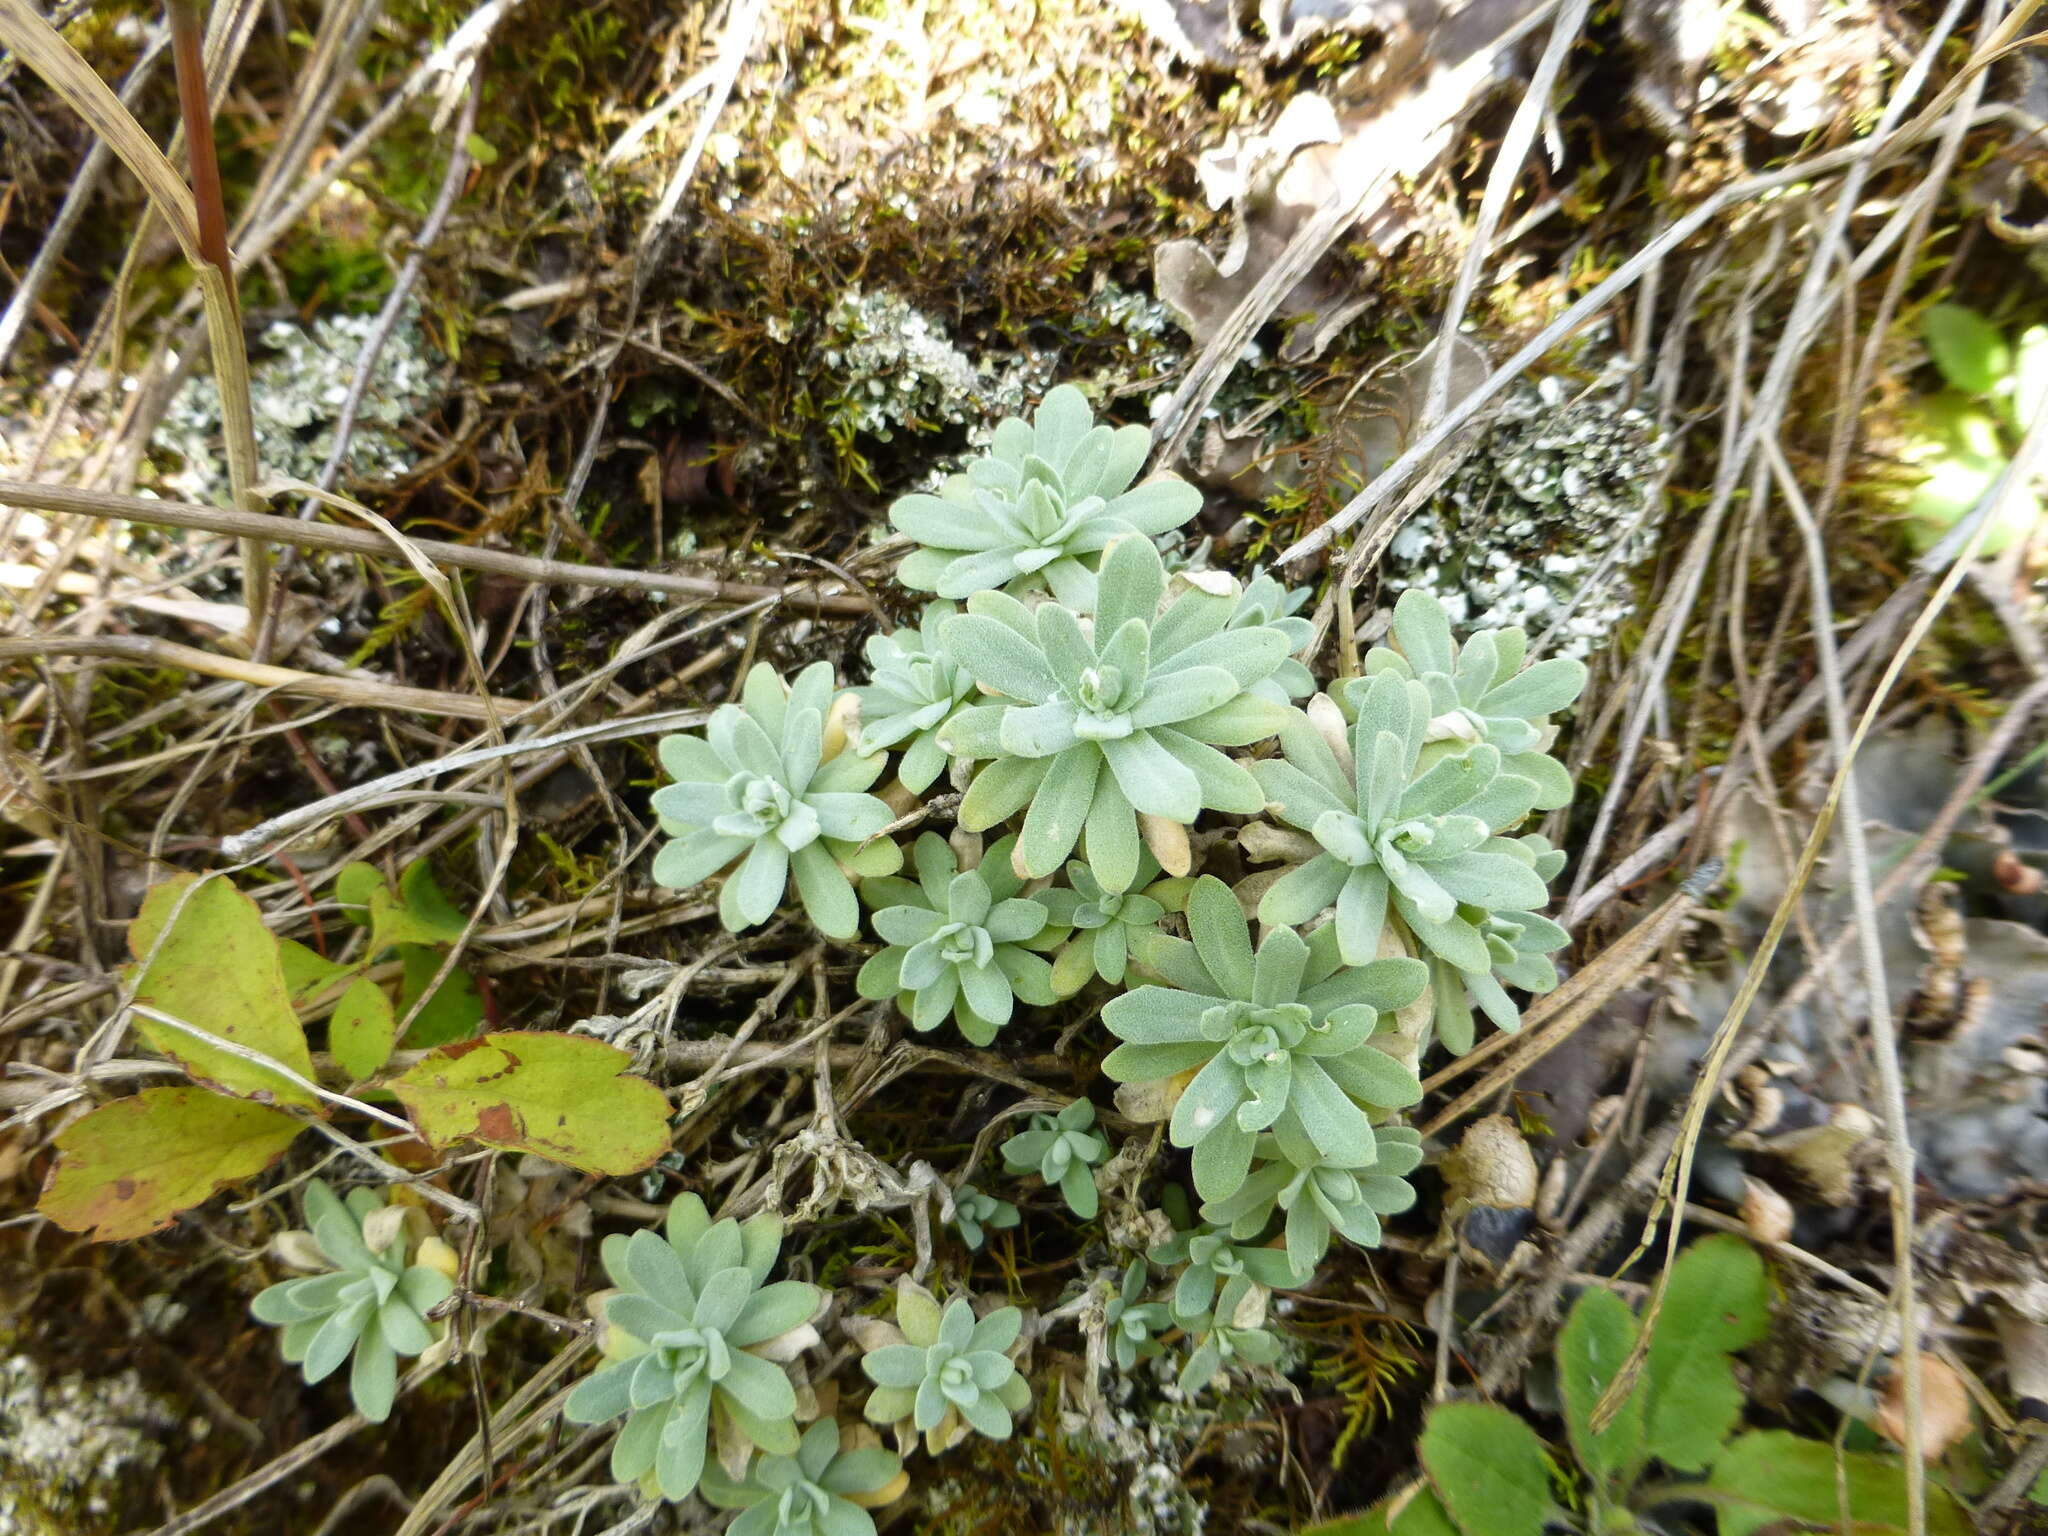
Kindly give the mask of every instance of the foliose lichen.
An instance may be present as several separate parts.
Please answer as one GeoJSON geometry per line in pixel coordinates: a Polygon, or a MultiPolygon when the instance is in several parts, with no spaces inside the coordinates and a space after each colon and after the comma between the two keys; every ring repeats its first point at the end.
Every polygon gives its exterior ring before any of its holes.
{"type": "MultiPolygon", "coordinates": [[[[251,355],[251,392],[259,457],[266,474],[312,480],[318,476],[335,446],[335,431],[360,355],[376,324],[377,316],[341,314],[317,318],[308,329],[282,320],[266,327],[251,355]]],[[[410,469],[418,457],[399,428],[426,409],[438,393],[446,364],[429,347],[414,309],[402,315],[379,354],[343,461],[344,481],[387,481],[410,469]]],[[[163,477],[163,487],[196,500],[211,499],[227,486],[219,395],[211,375],[202,370],[179,389],[154,437],[154,447],[180,463],[163,477]]]]}
{"type": "Polygon", "coordinates": [[[1650,413],[1636,402],[1628,370],[1614,365],[1586,385],[1556,375],[1516,387],[1486,437],[1435,499],[1404,526],[1390,546],[1385,571],[1390,590],[1419,585],[1441,597],[1453,623],[1462,627],[1525,626],[1537,637],[1558,626],[1545,649],[1550,655],[1581,656],[1608,640],[1634,609],[1626,568],[1645,554],[1657,519],[1646,514],[1659,485],[1668,450],[1650,413]],[[1607,570],[1592,590],[1580,593],[1605,564],[1607,570]]]}

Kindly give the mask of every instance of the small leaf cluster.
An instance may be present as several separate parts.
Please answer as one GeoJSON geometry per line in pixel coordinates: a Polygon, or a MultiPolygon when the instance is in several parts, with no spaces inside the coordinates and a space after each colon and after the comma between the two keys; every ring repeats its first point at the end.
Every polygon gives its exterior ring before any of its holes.
{"type": "MultiPolygon", "coordinates": [[[[1303,938],[1292,927],[1272,927],[1254,950],[1248,921],[1235,895],[1222,881],[1205,875],[1195,883],[1187,904],[1191,942],[1156,934],[1146,946],[1145,965],[1169,984],[1139,986],[1106,1004],[1103,1021],[1121,1043],[1103,1063],[1108,1076],[1127,1083],[1185,1079],[1168,1121],[1172,1144],[1191,1149],[1194,1181],[1208,1218],[1247,1236],[1284,1209],[1295,1268],[1305,1274],[1324,1253],[1333,1228],[1358,1241],[1377,1241],[1378,1225],[1357,1170],[1395,1165],[1406,1153],[1400,1129],[1376,1130],[1375,1121],[1419,1101],[1422,1087],[1413,1069],[1375,1041],[1420,994],[1427,979],[1423,963],[1403,955],[1346,966],[1334,924],[1303,938]]],[[[1380,1184],[1372,1185],[1380,1204],[1392,1203],[1380,1184]]]]}
{"type": "Polygon", "coordinates": [[[954,1214],[952,1223],[970,1249],[979,1250],[985,1242],[987,1231],[1011,1229],[1018,1225],[1020,1214],[1016,1205],[983,1192],[967,1182],[953,1191],[954,1214]]]}
{"type": "Polygon", "coordinates": [[[942,737],[953,754],[986,762],[960,805],[961,825],[983,831],[1024,810],[1017,862],[1033,878],[1053,875],[1079,844],[1103,889],[1128,891],[1140,875],[1140,814],[1180,828],[1192,824],[1204,809],[1253,815],[1266,803],[1256,778],[1220,748],[1248,746],[1274,736],[1295,711],[1249,690],[1280,667],[1294,641],[1271,625],[1230,628],[1235,598],[1189,585],[1170,597],[1163,563],[1150,542],[1132,538],[1113,544],[1102,563],[1096,606],[1087,615],[1055,602],[1033,608],[1004,592],[979,592],[943,630],[945,641],[994,703],[973,705],[956,714],[942,737]]]}
{"type": "Polygon", "coordinates": [[[1091,1171],[1108,1156],[1108,1142],[1094,1131],[1096,1115],[1093,1103],[1080,1098],[1055,1115],[1033,1114],[1025,1130],[1005,1140],[1000,1149],[1008,1170],[1017,1174],[1037,1173],[1048,1187],[1058,1187],[1069,1209],[1081,1219],[1092,1219],[1099,1211],[1099,1196],[1091,1171]]]}
{"type": "Polygon", "coordinates": [[[283,1358],[298,1365],[309,1384],[323,1380],[352,1358],[349,1391],[359,1413],[375,1423],[388,1418],[395,1397],[398,1358],[426,1353],[442,1331],[427,1315],[453,1292],[453,1251],[432,1237],[415,1246],[408,1242],[404,1208],[387,1206],[379,1193],[363,1188],[351,1190],[345,1200],[317,1178],[307,1184],[302,1202],[310,1233],[289,1234],[281,1247],[293,1257],[330,1266],[325,1271],[271,1285],[252,1300],[251,1313],[258,1321],[282,1328],[283,1358]]]}
{"type": "Polygon", "coordinates": [[[937,495],[905,495],[890,508],[890,523],[921,546],[900,564],[897,577],[905,586],[957,600],[1000,587],[1021,592],[1049,589],[1060,601],[1080,610],[1094,606],[1096,563],[1107,544],[1120,537],[1161,535],[1181,526],[1201,508],[1200,492],[1173,476],[1132,485],[1151,450],[1150,432],[1142,426],[1097,426],[1081,391],[1065,384],[1049,391],[1032,421],[1007,420],[997,425],[989,452],[946,481],[937,495]]]}
{"type": "Polygon", "coordinates": [[[697,1195],[682,1195],[671,1202],[662,1236],[649,1231],[607,1236],[601,1247],[602,1263],[617,1289],[599,1298],[607,1364],[579,1383],[562,1410],[570,1423],[591,1424],[626,1418],[611,1452],[612,1475],[673,1501],[696,1490],[714,1435],[723,1447],[755,1447],[771,1456],[798,1456],[797,1397],[780,1363],[818,1339],[810,1324],[826,1300],[819,1288],[800,1281],[768,1282],[783,1240],[781,1220],[771,1216],[713,1222],[697,1195]]]}
{"type": "MultiPolygon", "coordinates": [[[[1302,1536],[1539,1536],[1553,1518],[1590,1531],[1662,1530],[1677,1505],[1710,1506],[1726,1532],[1780,1524],[1834,1529],[1844,1520],[1871,1536],[1902,1536],[1909,1529],[1904,1472],[1897,1462],[1778,1430],[1739,1432],[1746,1398],[1737,1380],[1732,1353],[1763,1338],[1768,1328],[1769,1284],[1762,1259],[1741,1239],[1716,1234],[1693,1244],[1672,1268],[1637,1377],[1598,1428],[1597,1409],[1636,1348],[1643,1323],[1619,1295],[1596,1286],[1583,1290],[1570,1312],[1556,1350],[1558,1388],[1576,1477],[1567,1493],[1544,1441],[1517,1415],[1494,1403],[1448,1402],[1431,1409],[1419,1444],[1426,1484],[1413,1498],[1390,1500],[1365,1514],[1319,1525],[1302,1536]]],[[[1928,1484],[1925,1530],[1945,1536],[1968,1536],[1969,1513],[1945,1489],[1928,1484]]]]}
{"type": "Polygon", "coordinates": [[[764,661],[748,671],[738,702],[721,705],[712,715],[704,736],[674,735],[661,738],[658,751],[671,782],[655,792],[652,806],[669,841],[654,859],[655,882],[678,890],[695,886],[723,868],[736,865],[719,892],[719,917],[734,933],[766,922],[781,903],[792,880],[808,920],[828,938],[850,939],[858,932],[859,908],[848,873],[887,874],[900,862],[900,851],[888,840],[867,843],[894,819],[888,804],[866,792],[884,770],[882,757],[850,751],[843,729],[827,734],[844,691],[835,689],[830,663],[813,663],[788,684],[764,661]]]}
{"type": "Polygon", "coordinates": [[[1519,630],[1485,631],[1458,647],[1439,602],[1413,590],[1398,601],[1393,625],[1399,649],[1377,648],[1366,658],[1366,676],[1346,687],[1342,706],[1324,695],[1283,738],[1283,757],[1258,763],[1254,770],[1279,820],[1311,837],[1315,851],[1266,887],[1257,907],[1262,922],[1302,924],[1329,910],[1343,959],[1355,965],[1373,959],[1390,930],[1405,950],[1428,957],[1436,1035],[1455,1052],[1472,1048],[1474,1004],[1502,1030],[1519,1028],[1519,1009],[1505,988],[1549,989],[1557,980],[1547,954],[1567,941],[1563,930],[1538,912],[1564,859],[1539,837],[1506,835],[1535,810],[1562,806],[1572,790],[1562,767],[1544,754],[1550,714],[1571,704],[1585,683],[1584,664],[1560,657],[1523,667],[1526,641],[1519,630]]]}
{"type": "Polygon", "coordinates": [[[930,1031],[952,1016],[965,1039],[987,1047],[1011,1017],[1016,1001],[1043,1007],[1055,1002],[1051,964],[1032,949],[1041,945],[1051,915],[1042,901],[1017,895],[1024,882],[1010,868],[1011,838],[994,844],[975,868],[961,870],[947,840],[926,832],[912,848],[917,882],[881,876],[862,881],[862,896],[874,908],[873,925],[886,945],[864,964],[855,983],[860,996],[875,999],[896,997],[915,1030],[930,1031]]]}
{"type": "MultiPolygon", "coordinates": [[[[2031,325],[2013,342],[1979,312],[1959,303],[1936,303],[1922,313],[1920,330],[1929,356],[1946,387],[1918,401],[1916,430],[1901,455],[1925,474],[1902,510],[1907,532],[1918,548],[1929,548],[1980,502],[2007,468],[2019,439],[2048,399],[2048,326],[2031,325]]],[[[2035,532],[2043,509],[2030,478],[2010,488],[1978,551],[1993,556],[2035,532]]]]}
{"type": "Polygon", "coordinates": [[[754,1457],[741,1478],[728,1477],[715,1462],[705,1468],[700,1491],[714,1507],[741,1511],[727,1528],[727,1536],[874,1536],[877,1527],[869,1510],[892,1501],[907,1486],[899,1456],[875,1444],[844,1444],[841,1427],[832,1419],[821,1419],[808,1426],[793,1453],[762,1453],[754,1457]]]}
{"type": "Polygon", "coordinates": [[[942,1308],[930,1292],[905,1278],[896,1288],[896,1323],[868,1329],[860,1368],[873,1386],[863,1413],[872,1424],[896,1426],[899,1445],[921,1435],[928,1454],[939,1454],[972,1432],[991,1439],[1007,1439],[1012,1430],[1012,1418],[1029,1407],[1029,1388],[1011,1358],[1022,1334],[1023,1314],[1017,1307],[1000,1307],[978,1318],[966,1297],[955,1297],[942,1308]]]}

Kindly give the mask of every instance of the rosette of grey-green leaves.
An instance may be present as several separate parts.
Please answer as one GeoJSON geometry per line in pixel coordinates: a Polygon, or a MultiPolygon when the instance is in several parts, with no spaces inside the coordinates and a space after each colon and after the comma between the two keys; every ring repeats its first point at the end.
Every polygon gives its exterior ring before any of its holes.
{"type": "Polygon", "coordinates": [[[659,741],[660,760],[674,782],[656,791],[652,802],[663,830],[673,838],[656,856],[652,878],[664,887],[686,889],[739,860],[720,891],[719,912],[726,929],[734,932],[766,922],[780,905],[792,875],[802,907],[819,932],[843,940],[858,932],[859,907],[847,872],[886,874],[901,858],[892,841],[860,845],[890,823],[894,814],[882,800],[864,792],[880,776],[885,758],[845,750],[826,756],[826,726],[836,695],[831,664],[821,661],[806,668],[787,686],[768,663],[754,665],[744,681],[740,700],[714,710],[704,736],[670,735],[659,741]]]}
{"type": "Polygon", "coordinates": [[[1157,537],[1185,524],[1202,505],[1199,491],[1171,475],[1132,485],[1150,452],[1150,432],[1145,427],[1096,425],[1085,397],[1070,384],[1050,390],[1031,423],[1012,418],[997,425],[989,451],[946,480],[937,495],[907,494],[890,507],[890,523],[920,546],[897,567],[903,585],[954,600],[1001,587],[1017,591],[1049,589],[1061,602],[1084,610],[1096,604],[1095,571],[1103,548],[1119,536],[1157,537]]]}
{"type": "Polygon", "coordinates": [[[727,1528],[726,1536],[875,1536],[873,1516],[854,1499],[881,1494],[902,1472],[900,1457],[876,1445],[842,1450],[842,1434],[836,1421],[826,1417],[813,1423],[804,1433],[793,1454],[756,1454],[742,1479],[727,1478],[715,1462],[705,1468],[701,1487],[706,1500],[716,1507],[742,1511],[727,1528]]]}
{"type": "Polygon", "coordinates": [[[1200,1319],[1183,1319],[1192,1345],[1177,1382],[1180,1391],[1191,1394],[1200,1390],[1224,1370],[1236,1364],[1272,1365],[1279,1357],[1281,1341],[1265,1329],[1269,1293],[1245,1276],[1239,1276],[1224,1286],[1214,1309],[1200,1319]]]}
{"type": "Polygon", "coordinates": [[[977,868],[960,870],[948,841],[928,832],[916,842],[912,855],[917,881],[875,876],[862,882],[862,895],[874,908],[872,923],[887,945],[863,965],[855,981],[859,995],[875,1000],[894,997],[917,1031],[930,1031],[951,1016],[969,1042],[986,1047],[1012,1016],[1015,1001],[1044,1007],[1054,1003],[1050,962],[1024,946],[1039,939],[1049,919],[1040,901],[1016,895],[1024,883],[1011,868],[1012,838],[990,846],[977,868]]]}
{"type": "Polygon", "coordinates": [[[1208,1312],[1220,1288],[1242,1275],[1271,1290],[1305,1285],[1314,1270],[1298,1269],[1285,1251],[1263,1246],[1246,1246],[1225,1230],[1205,1224],[1177,1231],[1173,1237],[1150,1250],[1151,1261],[1179,1273],[1171,1300],[1172,1313],[1180,1317],[1200,1317],[1208,1312]]]}
{"type": "Polygon", "coordinates": [[[1314,639],[1314,623],[1297,615],[1313,594],[1308,588],[1288,588],[1268,572],[1257,572],[1243,588],[1230,621],[1231,629],[1269,627],[1285,633],[1293,644],[1290,653],[1271,676],[1254,685],[1254,691],[1283,703],[1303,700],[1316,691],[1316,679],[1299,656],[1314,639]]]}
{"type": "Polygon", "coordinates": [[[1108,1142],[1093,1132],[1095,1112],[1092,1102],[1080,1098],[1055,1115],[1033,1114],[1026,1130],[1006,1140],[1000,1148],[1006,1167],[1013,1173],[1037,1172],[1047,1185],[1059,1188],[1070,1211],[1083,1219],[1092,1219],[1099,1212],[1099,1197],[1091,1171],[1108,1156],[1108,1142]]]}
{"type": "MultiPolygon", "coordinates": [[[[1044,890],[1038,898],[1048,910],[1052,923],[1072,932],[1053,963],[1052,984],[1058,996],[1072,996],[1094,975],[1115,986],[1124,983],[1132,933],[1150,931],[1165,913],[1164,903],[1141,890],[1119,891],[1105,889],[1084,861],[1074,860],[1065,865],[1070,888],[1044,890]]],[[[1160,875],[1159,867],[1148,851],[1142,851],[1135,885],[1143,886],[1160,875]]]]}
{"type": "Polygon", "coordinates": [[[940,728],[974,691],[974,679],[940,643],[940,627],[957,611],[951,602],[928,603],[917,627],[904,626],[890,634],[873,636],[866,642],[865,654],[871,670],[869,683],[853,690],[861,705],[860,741],[863,752],[900,751],[898,777],[906,788],[921,794],[945,769],[949,757],[939,741],[940,728]]]}
{"type": "MultiPolygon", "coordinates": [[[[1462,970],[1435,952],[1424,955],[1430,967],[1434,1034],[1449,1050],[1461,1055],[1473,1048],[1475,1037],[1473,1003],[1501,1029],[1512,1032],[1520,1026],[1520,1009],[1505,989],[1514,986],[1537,996],[1555,989],[1560,978],[1550,954],[1569,943],[1569,934],[1551,919],[1534,911],[1494,910],[1473,914],[1492,964],[1488,973],[1462,970]]],[[[1509,852],[1523,858],[1546,885],[1563,869],[1567,857],[1539,835],[1529,834],[1507,840],[1509,852]]]]}
{"type": "Polygon", "coordinates": [[[1259,916],[1266,923],[1305,923],[1334,904],[1336,936],[1345,959],[1359,962],[1376,956],[1390,909],[1424,948],[1468,975],[1489,976],[1493,961],[1480,926],[1489,912],[1529,912],[1548,902],[1548,888],[1519,844],[1497,834],[1527,817],[1539,793],[1535,780],[1505,771],[1499,749],[1480,741],[1422,763],[1432,715],[1426,684],[1384,672],[1355,693],[1359,713],[1347,734],[1292,728],[1283,742],[1285,758],[1260,762],[1254,770],[1276,816],[1313,836],[1321,851],[1271,884],[1260,901],[1259,916]]]}
{"type": "Polygon", "coordinates": [[[349,1392],[363,1417],[379,1423],[388,1417],[395,1395],[397,1357],[422,1354],[436,1337],[426,1314],[452,1293],[453,1283],[441,1270],[407,1262],[402,1222],[380,1218],[387,1208],[380,1194],[362,1187],[351,1191],[345,1203],[321,1180],[307,1184],[302,1203],[315,1245],[334,1270],[270,1285],[253,1299],[250,1312],[259,1321],[283,1328],[282,1351],[285,1360],[299,1365],[309,1384],[325,1379],[353,1355],[349,1392]]]}
{"type": "Polygon", "coordinates": [[[988,1231],[1013,1228],[1019,1224],[1020,1214],[1015,1205],[981,1191],[971,1184],[963,1184],[953,1192],[954,1215],[952,1223],[970,1249],[979,1250],[983,1245],[988,1231]]]}
{"type": "Polygon", "coordinates": [[[943,630],[944,641],[971,674],[1002,702],[964,707],[941,734],[952,755],[987,760],[959,807],[961,825],[980,831],[1026,811],[1019,845],[1023,869],[1034,878],[1051,875],[1082,841],[1086,861],[1105,890],[1130,890],[1140,872],[1139,812],[1190,825],[1204,809],[1251,815],[1263,808],[1264,797],[1251,773],[1218,748],[1249,745],[1276,734],[1298,711],[1248,691],[1286,660],[1292,640],[1270,625],[1229,629],[1235,596],[1187,585],[1163,608],[1167,577],[1157,551],[1145,539],[1125,538],[1106,554],[1092,621],[1053,601],[1031,609],[1006,593],[981,592],[943,630]]]}
{"type": "Polygon", "coordinates": [[[920,1434],[935,1431],[951,1409],[976,1432],[995,1440],[1010,1436],[1013,1416],[1029,1405],[1029,1389],[1006,1352],[1016,1343],[1024,1319],[1018,1307],[1003,1307],[978,1320],[966,1298],[954,1298],[939,1315],[936,1329],[927,1340],[883,1345],[862,1355],[861,1369],[876,1386],[864,1411],[870,1421],[887,1424],[908,1417],[920,1434]]]}
{"type": "Polygon", "coordinates": [[[1193,1182],[1205,1201],[1226,1198],[1244,1185],[1260,1135],[1269,1132],[1286,1154],[1308,1164],[1329,1156],[1370,1159],[1376,1131],[1368,1111],[1390,1112],[1420,1101],[1422,1089],[1414,1071],[1371,1042],[1397,1010],[1420,997],[1428,975],[1422,962],[1398,956],[1347,968],[1328,925],[1306,940],[1288,927],[1271,928],[1255,953],[1247,920],[1227,885],[1206,875],[1195,883],[1187,910],[1192,943],[1160,935],[1148,941],[1139,961],[1168,985],[1145,985],[1111,1000],[1102,1011],[1105,1024],[1123,1043],[1104,1061],[1104,1072],[1120,1082],[1150,1082],[1194,1071],[1172,1112],[1168,1134],[1174,1145],[1192,1149],[1193,1182]]]}
{"type": "Polygon", "coordinates": [[[1113,1359],[1119,1370],[1129,1372],[1138,1362],[1158,1355],[1162,1349],[1155,1336],[1173,1326],[1173,1318],[1165,1304],[1143,1300],[1149,1283],[1149,1269],[1144,1259],[1134,1259],[1125,1270],[1118,1290],[1105,1303],[1104,1320],[1113,1359]]]}
{"type": "Polygon", "coordinates": [[[1570,803],[1574,787],[1564,766],[1544,752],[1552,735],[1548,717],[1574,704],[1588,680],[1586,666],[1576,659],[1555,657],[1526,666],[1527,634],[1520,628],[1482,630],[1459,645],[1441,601],[1419,589],[1408,589],[1396,603],[1392,630],[1397,648],[1376,645],[1363,660],[1364,677],[1347,685],[1348,714],[1356,714],[1358,692],[1381,674],[1418,680],[1428,689],[1431,710],[1420,767],[1427,770],[1437,758],[1479,741],[1500,752],[1503,771],[1535,782],[1534,810],[1553,810],[1570,803]]]}
{"type": "Polygon", "coordinates": [[[671,1204],[663,1236],[649,1231],[607,1236],[600,1249],[604,1267],[618,1289],[602,1300],[607,1363],[577,1386],[566,1402],[563,1415],[572,1423],[591,1424],[627,1417],[610,1454],[613,1477],[637,1482],[668,1500],[681,1500],[697,1487],[714,1430],[733,1430],[770,1455],[797,1453],[796,1393],[773,1356],[786,1358],[816,1335],[807,1327],[825,1300],[818,1288],[799,1281],[767,1282],[782,1241],[782,1222],[772,1215],[713,1223],[699,1197],[685,1194],[671,1204]]]}
{"type": "Polygon", "coordinates": [[[1420,1134],[1406,1126],[1380,1126],[1368,1156],[1327,1156],[1304,1162],[1274,1139],[1259,1146],[1260,1164],[1231,1196],[1203,1204],[1202,1214],[1207,1221],[1224,1226],[1238,1243],[1263,1237],[1283,1212],[1286,1255],[1298,1274],[1310,1274],[1327,1250],[1333,1230],[1361,1247],[1377,1246],[1381,1240],[1380,1217],[1406,1211],[1415,1201],[1415,1192],[1405,1177],[1422,1162],[1420,1134]]]}

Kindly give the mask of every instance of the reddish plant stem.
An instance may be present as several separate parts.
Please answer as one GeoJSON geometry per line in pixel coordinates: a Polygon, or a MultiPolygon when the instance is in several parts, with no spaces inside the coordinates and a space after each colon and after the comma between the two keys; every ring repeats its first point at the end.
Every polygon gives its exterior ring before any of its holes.
{"type": "Polygon", "coordinates": [[[232,260],[227,239],[223,188],[218,164],[203,50],[203,21],[198,0],[167,0],[176,78],[188,149],[189,173],[196,206],[201,255],[227,278],[233,293],[232,260]]]}

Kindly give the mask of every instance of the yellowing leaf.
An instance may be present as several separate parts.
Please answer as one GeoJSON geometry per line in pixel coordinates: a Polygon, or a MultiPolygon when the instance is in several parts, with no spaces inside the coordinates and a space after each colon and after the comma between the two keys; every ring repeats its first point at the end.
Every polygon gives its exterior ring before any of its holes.
{"type": "Polygon", "coordinates": [[[328,991],[339,980],[349,975],[355,968],[328,961],[311,948],[294,940],[279,939],[276,944],[289,999],[295,1008],[306,1008],[328,991]]]}
{"type": "MultiPolygon", "coordinates": [[[[181,875],[151,888],[130,930],[129,943],[138,963],[156,952],[135,985],[135,1001],[212,1036],[254,1051],[309,1080],[314,1074],[303,1030],[296,1017],[275,940],[255,903],[224,878],[181,875]]],[[[188,1031],[137,1012],[136,1027],[152,1046],[181,1063],[197,1080],[237,1096],[316,1108],[317,1096],[286,1077],[188,1031]]]]}
{"type": "Polygon", "coordinates": [[[382,1068],[393,1050],[396,1022],[390,999],[381,987],[364,976],[354,981],[336,1006],[329,1024],[330,1051],[355,1081],[365,1080],[382,1068]]]}
{"type": "Polygon", "coordinates": [[[55,1141],[63,1157],[38,1202],[38,1210],[67,1231],[88,1232],[94,1241],[133,1239],[164,1227],[176,1213],[201,1204],[223,1186],[253,1177],[283,1153],[302,1126],[283,1111],[193,1087],[153,1088],[98,1108],[61,1131],[55,1141]]]}
{"type": "Polygon", "coordinates": [[[631,1057],[616,1048],[586,1037],[544,1032],[501,1032],[437,1049],[386,1085],[408,1109],[423,1138],[440,1148],[467,1139],[506,1150],[530,1152],[591,1173],[621,1176],[647,1167],[670,1148],[667,1102],[651,1082],[626,1074],[631,1057]]]}

